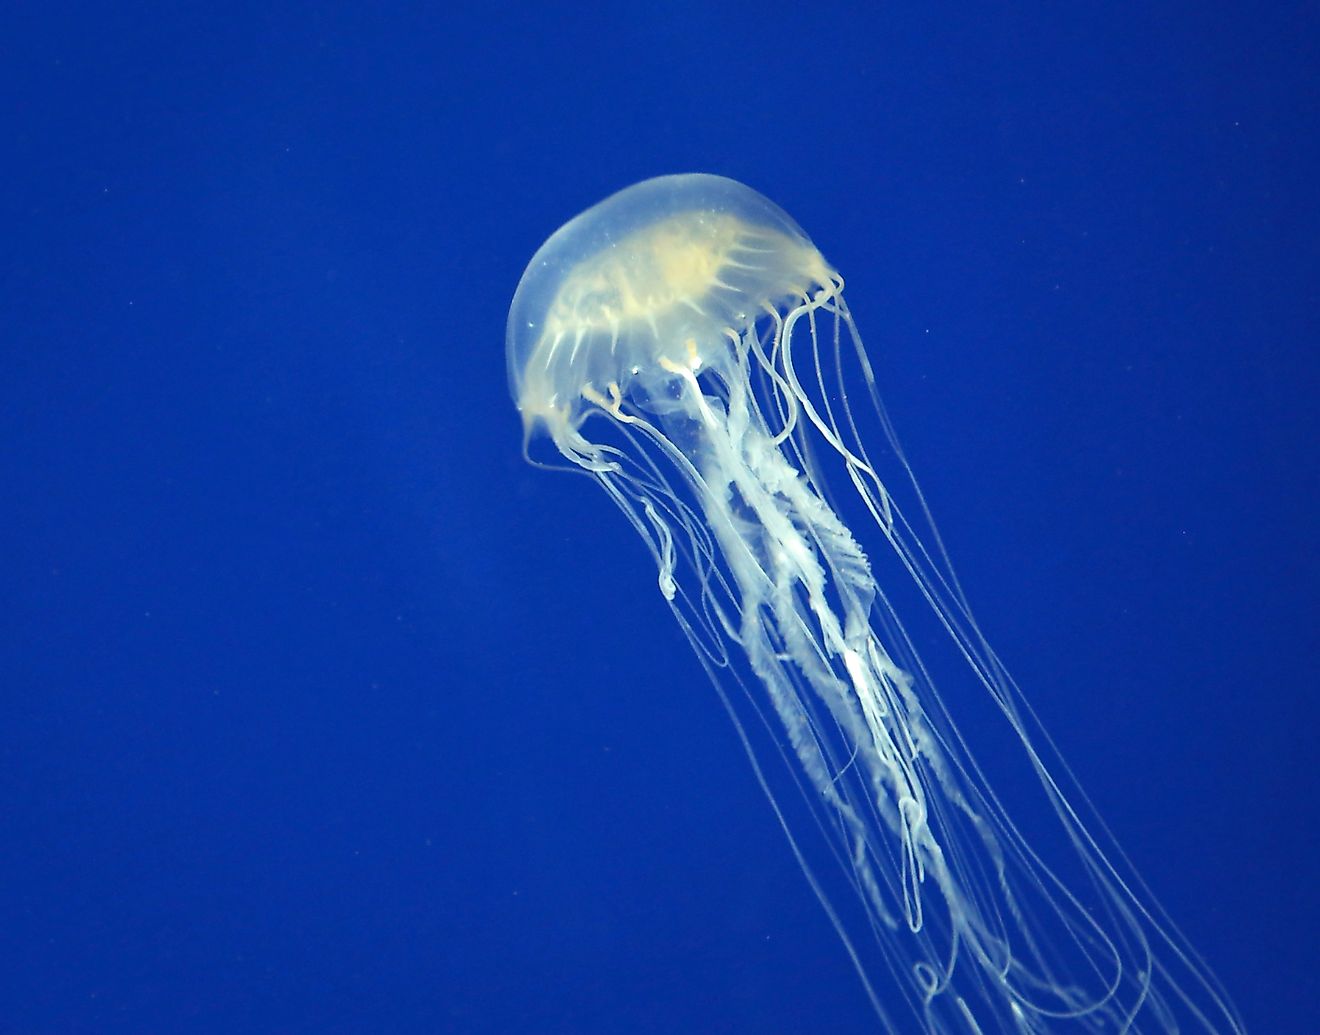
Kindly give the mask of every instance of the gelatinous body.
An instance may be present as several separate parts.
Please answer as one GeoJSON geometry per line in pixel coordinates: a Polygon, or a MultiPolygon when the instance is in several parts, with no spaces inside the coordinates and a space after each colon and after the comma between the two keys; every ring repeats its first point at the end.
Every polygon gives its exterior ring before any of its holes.
{"type": "Polygon", "coordinates": [[[798,226],[770,201],[734,181],[703,174],[652,179],[620,192],[565,225],[545,243],[526,270],[510,310],[507,345],[511,385],[529,440],[544,434],[562,457],[594,477],[642,535],[656,561],[659,585],[721,694],[808,878],[841,936],[883,1025],[892,1031],[975,1032],[1242,1030],[1236,1014],[1210,975],[1110,848],[1088,829],[1051,747],[974,621],[883,408],[839,276],[798,226]],[[996,793],[935,674],[981,688],[1034,793],[1021,810],[1048,819],[1049,850],[1039,849],[1022,834],[1016,803],[996,793]],[[897,603],[904,593],[936,628],[946,656],[928,665],[897,603]],[[774,756],[785,759],[795,791],[785,795],[767,774],[774,756]],[[856,536],[843,516],[851,510],[867,535],[856,536]]]}

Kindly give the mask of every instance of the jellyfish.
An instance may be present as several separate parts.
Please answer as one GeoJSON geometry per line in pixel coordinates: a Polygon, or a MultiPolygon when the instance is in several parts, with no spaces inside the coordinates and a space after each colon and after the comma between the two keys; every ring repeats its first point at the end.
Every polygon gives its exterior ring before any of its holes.
{"type": "Polygon", "coordinates": [[[512,394],[523,421],[525,452],[548,440],[549,466],[582,472],[598,483],[640,535],[654,561],[658,586],[716,688],[796,857],[841,941],[883,1030],[973,1033],[1243,1031],[1240,1017],[1213,974],[1166,916],[1086,802],[1019,689],[986,641],[962,590],[884,405],[839,275],[792,219],[766,197],[727,177],[692,173],[652,178],[614,194],[562,226],[536,252],[517,287],[507,322],[507,356],[512,394]],[[1006,791],[997,790],[971,734],[996,726],[1019,762],[1006,791]],[[1029,815],[1046,818],[1048,837],[1029,838],[1017,816],[1024,785],[1032,787],[1029,815]],[[957,720],[970,686],[979,697],[974,731],[957,720]],[[936,632],[913,633],[917,611],[936,632]]]}

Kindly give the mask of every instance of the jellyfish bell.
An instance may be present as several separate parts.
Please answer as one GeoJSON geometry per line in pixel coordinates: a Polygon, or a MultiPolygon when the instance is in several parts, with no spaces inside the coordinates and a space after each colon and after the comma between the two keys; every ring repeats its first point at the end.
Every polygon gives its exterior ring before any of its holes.
{"type": "Polygon", "coordinates": [[[1242,1031],[1241,1021],[1217,982],[1104,836],[1020,692],[981,634],[879,399],[872,368],[843,294],[843,280],[791,218],[753,190],[720,176],[682,175],[648,180],[608,198],[552,234],[527,267],[510,310],[507,343],[511,389],[529,438],[544,434],[569,465],[594,477],[651,550],[662,592],[719,694],[803,871],[841,939],[882,1026],[895,1031],[968,1032],[1242,1031]],[[876,576],[882,556],[893,578],[904,581],[965,683],[982,688],[1035,786],[1063,852],[1047,851],[1026,836],[990,779],[940,685],[951,666],[920,653],[894,586],[876,576]],[[767,777],[774,758],[785,762],[786,786],[767,777]]]}
{"type": "Polygon", "coordinates": [[[712,368],[730,378],[738,361],[737,347],[749,325],[788,301],[835,285],[835,276],[802,230],[776,205],[738,182],[714,175],[691,174],[655,178],[622,190],[559,228],[537,252],[518,286],[509,315],[507,349],[511,387],[529,433],[543,428],[562,449],[573,438],[570,433],[609,391],[624,396],[635,386],[657,395],[657,384],[673,380],[675,367],[696,371],[712,368]]]}

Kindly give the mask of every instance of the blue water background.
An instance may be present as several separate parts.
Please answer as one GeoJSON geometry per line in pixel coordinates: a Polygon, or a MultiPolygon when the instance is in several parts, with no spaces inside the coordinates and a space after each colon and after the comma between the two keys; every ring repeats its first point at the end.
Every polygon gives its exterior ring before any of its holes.
{"type": "Polygon", "coordinates": [[[525,467],[504,371],[504,314],[526,260],[558,224],[615,189],[656,173],[703,170],[740,178],[784,206],[842,271],[899,429],[985,628],[1142,873],[1262,1035],[1316,1030],[1317,861],[1318,294],[1317,16],[1313,4],[874,5],[694,4],[290,5],[13,5],[3,17],[0,337],[0,1033],[849,1033],[873,1030],[861,987],[792,861],[715,697],[655,590],[654,571],[631,531],[590,483],[525,467]]]}

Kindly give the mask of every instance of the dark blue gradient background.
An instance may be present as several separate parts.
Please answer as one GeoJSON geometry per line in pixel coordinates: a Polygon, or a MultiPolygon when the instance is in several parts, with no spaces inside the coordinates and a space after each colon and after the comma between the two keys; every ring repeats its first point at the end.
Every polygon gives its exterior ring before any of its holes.
{"type": "Polygon", "coordinates": [[[10,5],[0,23],[0,543],[0,1033],[853,1033],[873,1030],[858,981],[795,866],[715,697],[655,590],[654,571],[631,531],[589,483],[525,467],[502,356],[505,312],[525,262],[558,224],[615,189],[656,173],[705,169],[744,180],[789,210],[843,273],[895,418],[983,624],[1136,864],[1262,1035],[1316,1030],[1317,988],[1317,544],[1320,18],[1313,4],[868,5],[697,4],[291,5],[10,5]]]}

